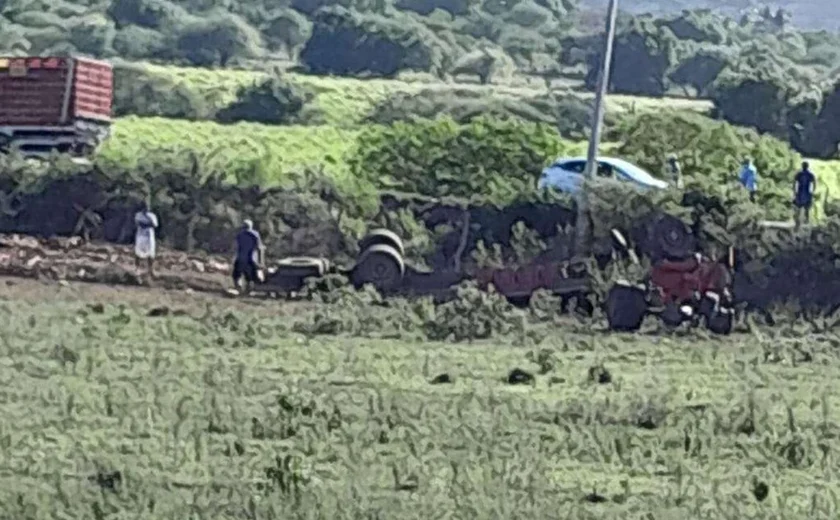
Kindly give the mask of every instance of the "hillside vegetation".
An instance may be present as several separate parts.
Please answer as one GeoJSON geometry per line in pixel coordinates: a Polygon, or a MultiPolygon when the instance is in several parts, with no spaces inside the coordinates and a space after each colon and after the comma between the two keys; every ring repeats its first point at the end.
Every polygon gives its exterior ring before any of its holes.
{"type": "Polygon", "coordinates": [[[107,58],[115,65],[115,120],[112,136],[87,165],[57,157],[43,163],[0,154],[0,233],[22,233],[0,250],[3,272],[39,280],[1,279],[0,373],[5,390],[0,405],[0,519],[219,519],[646,518],[838,518],[834,489],[840,420],[830,387],[838,375],[837,318],[817,312],[837,308],[840,292],[840,203],[837,108],[840,35],[798,29],[785,11],[761,10],[733,20],[707,11],[621,16],[603,151],[627,158],[663,178],[666,154],[680,155],[686,187],[647,193],[611,186],[589,192],[591,293],[569,301],[538,291],[523,309],[472,283],[461,284],[452,301],[384,299],[369,287],[356,291],[339,275],[306,286],[295,302],[222,299],[175,280],[154,280],[146,290],[130,269],[132,249],[100,243],[133,243],[137,205],[146,200],[160,219],[158,266],[218,284],[229,275],[216,254],[231,258],[234,234],[245,218],[254,220],[267,246],[267,264],[286,256],[317,256],[350,266],[367,231],[383,226],[403,237],[407,266],[447,270],[569,260],[577,207],[569,196],[536,189],[541,169],[557,156],[584,153],[603,23],[574,0],[0,0],[0,54],[84,54],[107,58]],[[605,335],[600,301],[615,279],[640,279],[646,270],[612,251],[612,228],[630,237],[663,210],[691,227],[701,251],[717,260],[733,245],[740,303],[777,311],[775,329],[739,315],[733,336],[710,338],[704,330],[666,329],[650,319],[638,335],[605,335]],[[803,156],[812,157],[819,181],[816,225],[795,231],[768,229],[758,222],[790,218],[791,180],[803,156]],[[738,163],[749,154],[761,173],[759,198],[753,203],[737,182],[738,163]]]}
{"type": "MultiPolygon", "coordinates": [[[[55,3],[8,0],[0,6],[0,52],[16,54],[49,54],[75,52],[104,57],[187,65],[260,68],[269,62],[321,75],[394,78],[411,72],[447,80],[501,84],[517,78],[532,78],[554,88],[592,87],[597,74],[602,30],[574,0],[518,0],[514,2],[439,0],[418,3],[395,0],[290,0],[279,3],[218,3],[201,1],[117,0],[90,3],[68,0],[55,3]]],[[[840,132],[835,123],[836,72],[840,66],[840,35],[799,29],[792,25],[789,11],[760,9],[732,19],[704,10],[662,15],[623,16],[618,32],[612,84],[613,92],[660,97],[674,94],[712,99],[718,116],[784,138],[805,155],[829,158],[836,155],[840,132]]],[[[127,109],[136,115],[214,117],[221,104],[233,101],[220,85],[210,105],[153,114],[142,113],[149,107],[127,109]]],[[[303,103],[292,92],[263,85],[247,94],[252,107],[256,96],[303,103]]],[[[245,106],[221,113],[225,120],[253,117],[245,106]]],[[[286,122],[294,114],[287,111],[273,122],[286,122]]],[[[483,102],[460,100],[487,109],[483,102]]]]}
{"type": "MultiPolygon", "coordinates": [[[[757,3],[752,0],[640,0],[632,2],[625,2],[619,3],[622,9],[634,14],[653,13],[661,16],[678,13],[687,10],[710,10],[730,16],[736,19],[751,14],[759,13],[763,8],[762,3],[757,3]]],[[[787,0],[783,3],[764,3],[771,5],[779,5],[789,14],[792,24],[798,27],[814,30],[836,30],[838,25],[834,22],[840,15],[840,6],[832,0],[787,0]]],[[[607,4],[606,0],[581,0],[581,7],[597,11],[603,12],[607,4]]]]}

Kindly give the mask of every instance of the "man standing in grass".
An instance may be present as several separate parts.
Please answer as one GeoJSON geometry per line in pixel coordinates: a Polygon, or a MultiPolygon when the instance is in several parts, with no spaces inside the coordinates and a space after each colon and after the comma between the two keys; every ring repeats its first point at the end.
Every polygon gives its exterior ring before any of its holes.
{"type": "Polygon", "coordinates": [[[739,177],[739,182],[748,190],[750,199],[754,203],[756,199],[757,187],[757,178],[758,176],[757,171],[750,158],[745,158],[743,162],[739,177]]]}
{"type": "Polygon", "coordinates": [[[135,235],[135,265],[139,275],[140,263],[145,259],[149,274],[153,279],[155,276],[154,265],[156,249],[155,230],[158,226],[158,220],[156,215],[150,211],[148,203],[143,202],[140,209],[135,215],[136,234],[135,235]]]}
{"type": "Polygon", "coordinates": [[[240,279],[245,278],[244,293],[249,293],[254,282],[258,281],[259,275],[259,269],[262,264],[264,247],[259,234],[254,228],[252,220],[245,220],[241,229],[236,238],[236,257],[234,262],[232,274],[234,285],[237,289],[240,288],[240,279]]]}
{"type": "Polygon", "coordinates": [[[813,201],[813,197],[816,186],[816,177],[810,170],[808,161],[802,163],[802,168],[796,175],[794,181],[794,195],[795,217],[796,228],[800,228],[802,214],[804,213],[804,218],[806,225],[810,220],[810,213],[813,201]]]}

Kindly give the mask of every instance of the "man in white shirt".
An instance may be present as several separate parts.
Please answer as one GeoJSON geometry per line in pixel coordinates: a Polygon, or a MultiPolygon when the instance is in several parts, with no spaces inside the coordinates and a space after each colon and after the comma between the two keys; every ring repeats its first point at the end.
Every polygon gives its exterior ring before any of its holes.
{"type": "Polygon", "coordinates": [[[144,202],[135,216],[136,233],[135,238],[135,264],[139,273],[141,260],[146,260],[150,276],[155,278],[154,266],[154,262],[156,250],[155,235],[155,230],[158,226],[158,220],[156,215],[149,210],[148,204],[144,202]]]}

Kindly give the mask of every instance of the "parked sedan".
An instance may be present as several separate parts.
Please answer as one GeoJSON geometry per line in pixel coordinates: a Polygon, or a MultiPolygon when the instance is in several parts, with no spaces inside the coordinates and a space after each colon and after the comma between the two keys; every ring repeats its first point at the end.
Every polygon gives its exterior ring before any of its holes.
{"type": "MultiPolygon", "coordinates": [[[[605,157],[600,157],[598,161],[598,168],[594,178],[595,182],[625,182],[641,189],[664,189],[668,187],[668,183],[654,177],[649,173],[641,168],[622,159],[605,157]]],[[[587,161],[585,157],[560,158],[543,170],[538,186],[542,188],[552,188],[569,193],[574,193],[578,191],[584,179],[583,175],[587,161]]]]}

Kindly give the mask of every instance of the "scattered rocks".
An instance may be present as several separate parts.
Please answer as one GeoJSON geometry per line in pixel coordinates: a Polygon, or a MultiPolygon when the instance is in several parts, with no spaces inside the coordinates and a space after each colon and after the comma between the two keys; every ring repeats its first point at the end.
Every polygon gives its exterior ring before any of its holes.
{"type": "Polygon", "coordinates": [[[99,486],[103,489],[109,491],[118,492],[122,482],[122,473],[118,470],[111,472],[99,472],[95,475],[88,477],[89,480],[99,486]]]}
{"type": "Polygon", "coordinates": [[[224,454],[229,457],[236,455],[237,456],[242,456],[246,453],[246,449],[243,443],[239,440],[235,440],[232,444],[227,446],[224,451],[224,454]]]}
{"type": "Polygon", "coordinates": [[[33,237],[17,235],[12,235],[3,240],[4,245],[10,247],[28,249],[40,249],[41,246],[37,239],[33,237]]]}
{"type": "Polygon", "coordinates": [[[591,503],[604,503],[608,501],[608,498],[604,496],[599,494],[595,489],[584,497],[584,501],[591,503]]]}
{"type": "Polygon", "coordinates": [[[28,269],[32,269],[42,261],[42,257],[36,255],[36,256],[32,257],[26,261],[24,265],[28,269]]]}
{"type": "Polygon", "coordinates": [[[150,317],[165,317],[171,314],[170,308],[163,306],[161,307],[155,307],[148,311],[147,316],[150,317]]]}
{"type": "Polygon", "coordinates": [[[765,482],[756,480],[753,484],[752,492],[758,502],[762,502],[768,497],[769,493],[769,486],[765,482]]]}
{"type": "Polygon", "coordinates": [[[66,365],[68,363],[75,365],[79,362],[79,356],[76,352],[71,349],[60,344],[55,346],[54,352],[54,356],[62,365],[66,365]]]}
{"type": "Polygon", "coordinates": [[[654,413],[650,411],[646,411],[639,415],[636,421],[636,426],[643,429],[649,430],[653,430],[658,428],[661,423],[661,418],[654,413]]]}
{"type": "Polygon", "coordinates": [[[531,385],[535,384],[535,377],[531,374],[519,368],[514,368],[509,374],[507,378],[507,383],[511,385],[531,385]]]}
{"type": "Polygon", "coordinates": [[[610,372],[602,365],[598,365],[590,368],[588,372],[588,376],[589,380],[598,384],[608,384],[612,382],[612,376],[610,372]]]}
{"type": "Polygon", "coordinates": [[[229,266],[226,264],[221,262],[210,260],[205,265],[205,270],[213,272],[226,272],[229,270],[229,266]]]}

